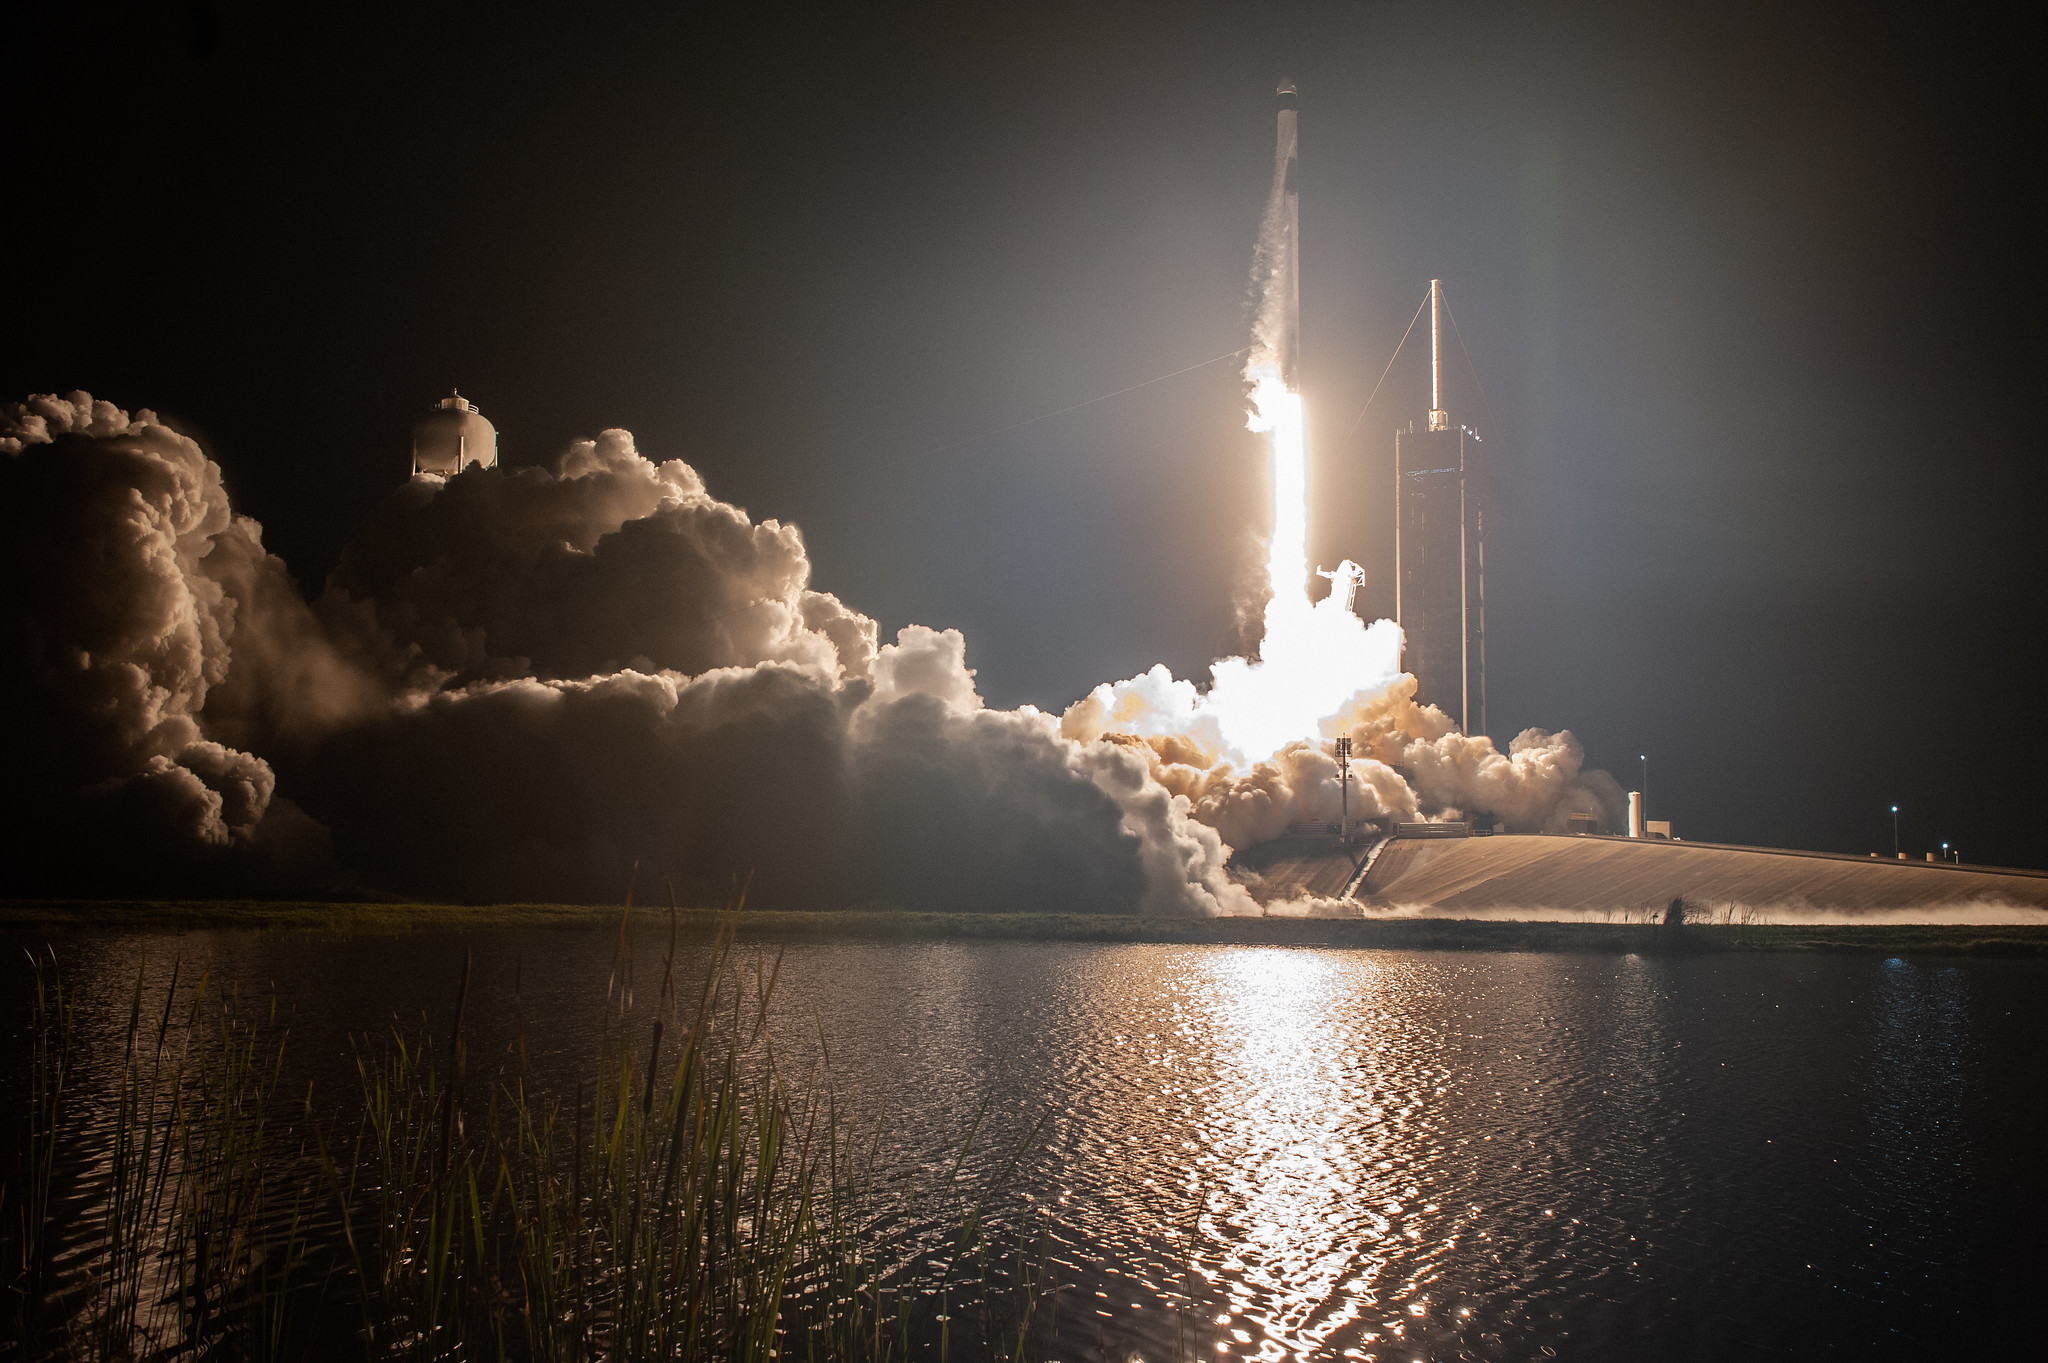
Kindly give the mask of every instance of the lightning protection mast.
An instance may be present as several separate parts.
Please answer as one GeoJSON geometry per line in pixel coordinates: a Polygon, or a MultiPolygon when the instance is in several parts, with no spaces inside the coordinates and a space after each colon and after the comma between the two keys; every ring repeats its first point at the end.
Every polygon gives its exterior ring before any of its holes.
{"type": "Polygon", "coordinates": [[[1453,713],[1463,733],[1486,733],[1485,578],[1486,515],[1491,491],[1484,449],[1476,430],[1453,423],[1444,396],[1441,333],[1445,306],[1441,280],[1431,279],[1428,303],[1431,316],[1431,393],[1424,429],[1411,424],[1395,433],[1396,511],[1396,619],[1405,636],[1402,666],[1418,679],[1417,700],[1453,713]]]}

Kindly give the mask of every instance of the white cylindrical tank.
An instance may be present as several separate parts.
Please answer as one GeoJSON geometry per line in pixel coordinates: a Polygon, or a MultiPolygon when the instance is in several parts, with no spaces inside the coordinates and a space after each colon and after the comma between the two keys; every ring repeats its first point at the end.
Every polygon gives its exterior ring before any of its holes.
{"type": "Polygon", "coordinates": [[[1642,791],[1630,791],[1628,795],[1628,837],[1640,839],[1645,837],[1644,800],[1642,791]]]}
{"type": "Polygon", "coordinates": [[[415,475],[424,473],[447,477],[474,463],[491,469],[497,465],[496,431],[492,423],[481,415],[475,405],[460,397],[459,391],[441,401],[414,424],[412,470],[415,475]]]}

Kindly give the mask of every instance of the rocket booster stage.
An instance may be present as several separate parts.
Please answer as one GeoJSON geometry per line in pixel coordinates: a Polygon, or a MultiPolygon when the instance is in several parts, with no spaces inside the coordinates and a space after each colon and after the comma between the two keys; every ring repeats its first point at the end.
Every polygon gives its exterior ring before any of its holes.
{"type": "Polygon", "coordinates": [[[1247,424],[1251,430],[1268,433],[1271,442],[1273,528],[1268,547],[1268,579],[1272,594],[1267,607],[1267,640],[1277,645],[1280,635],[1294,628],[1310,607],[1307,595],[1307,464],[1302,402],[1298,387],[1299,331],[1299,263],[1297,169],[1297,92],[1291,81],[1282,81],[1277,92],[1278,132],[1274,178],[1254,260],[1254,281],[1258,296],[1252,352],[1245,369],[1252,409],[1247,424]]]}
{"type": "Polygon", "coordinates": [[[1296,388],[1299,350],[1299,227],[1297,166],[1298,154],[1298,92],[1292,81],[1283,79],[1276,92],[1278,117],[1275,175],[1269,211],[1279,239],[1273,243],[1275,275],[1268,284],[1282,311],[1274,341],[1282,382],[1291,390],[1296,388]]]}

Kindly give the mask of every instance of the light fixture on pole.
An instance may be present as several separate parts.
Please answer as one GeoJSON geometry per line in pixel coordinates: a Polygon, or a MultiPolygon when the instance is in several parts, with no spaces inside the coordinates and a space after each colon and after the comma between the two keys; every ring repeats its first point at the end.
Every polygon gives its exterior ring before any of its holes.
{"type": "Polygon", "coordinates": [[[1900,808],[1895,804],[1890,807],[1894,826],[1894,849],[1895,859],[1902,856],[1900,844],[1898,813],[1900,808]]]}
{"type": "Polygon", "coordinates": [[[1339,764],[1341,789],[1340,798],[1340,829],[1344,836],[1348,837],[1350,832],[1348,824],[1348,777],[1353,748],[1353,740],[1347,736],[1335,740],[1335,755],[1339,764]]]}

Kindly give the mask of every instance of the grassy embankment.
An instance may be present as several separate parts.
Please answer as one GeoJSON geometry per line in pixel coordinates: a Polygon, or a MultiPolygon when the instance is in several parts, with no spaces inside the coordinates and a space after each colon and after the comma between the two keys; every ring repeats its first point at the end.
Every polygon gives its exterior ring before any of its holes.
{"type": "MultiPolygon", "coordinates": [[[[943,914],[874,910],[794,912],[749,910],[733,915],[709,909],[683,912],[684,929],[708,933],[729,921],[742,937],[785,940],[834,938],[909,941],[990,939],[1093,942],[1331,946],[1413,950],[1565,951],[1577,952],[1762,951],[2048,956],[2048,926],[1931,924],[1798,925],[1689,923],[1676,931],[1645,923],[1519,922],[1456,919],[1340,920],[1269,918],[1189,919],[1077,914],[943,914]]],[[[592,929],[619,923],[618,906],[525,904],[474,906],[436,904],[255,901],[134,901],[15,901],[0,903],[0,930],[37,932],[240,929],[293,930],[363,935],[512,928],[592,929]]]]}

